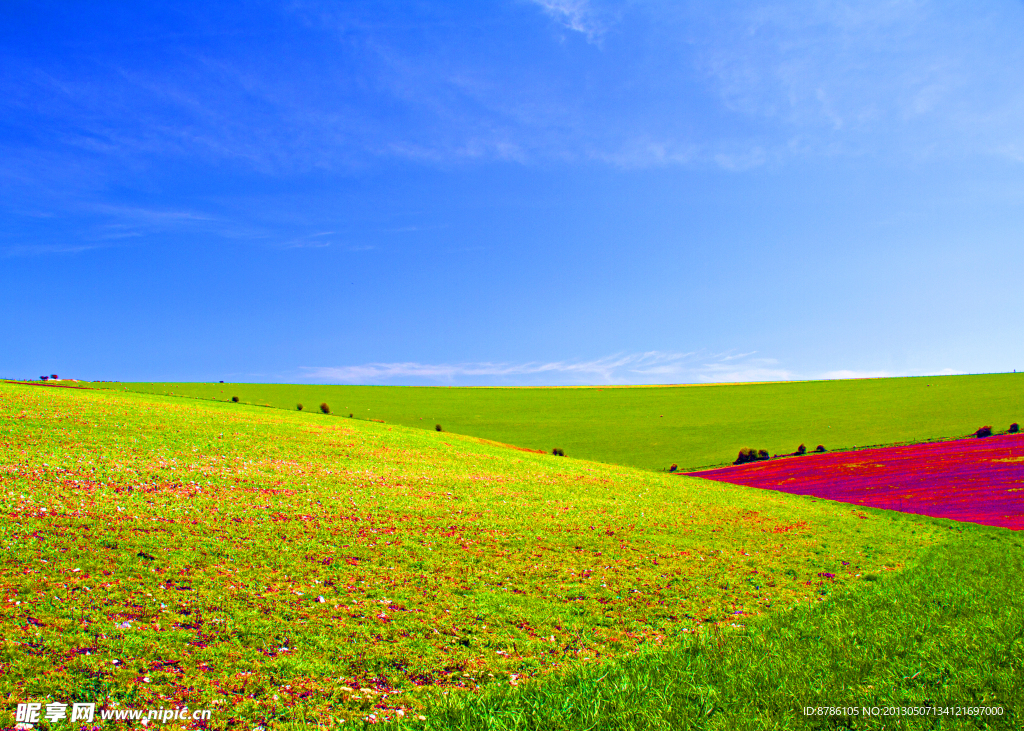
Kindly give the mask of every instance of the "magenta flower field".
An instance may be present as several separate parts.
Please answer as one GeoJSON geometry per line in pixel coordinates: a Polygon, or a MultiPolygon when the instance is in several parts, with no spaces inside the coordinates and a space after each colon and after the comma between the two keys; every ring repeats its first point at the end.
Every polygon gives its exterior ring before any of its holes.
{"type": "Polygon", "coordinates": [[[879,508],[1022,530],[1024,526],[1024,435],[1006,435],[913,445],[789,457],[690,473],[707,479],[879,508]]]}

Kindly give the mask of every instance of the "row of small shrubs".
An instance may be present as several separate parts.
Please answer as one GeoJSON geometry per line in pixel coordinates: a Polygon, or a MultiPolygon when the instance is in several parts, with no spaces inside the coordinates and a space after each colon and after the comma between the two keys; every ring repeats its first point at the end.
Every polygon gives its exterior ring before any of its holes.
{"type": "Polygon", "coordinates": [[[767,450],[757,450],[745,447],[740,450],[738,457],[734,463],[738,465],[751,462],[770,459],[770,456],[767,450]]]}
{"type": "Polygon", "coordinates": [[[744,465],[749,462],[757,462],[761,460],[765,460],[770,459],[767,449],[753,449],[748,446],[744,446],[739,452],[739,457],[731,464],[738,465],[744,465]]]}
{"type": "MultiPolygon", "coordinates": [[[[330,414],[330,406],[325,402],[320,404],[320,409],[322,413],[326,414],[330,414]]],[[[296,406],[297,410],[302,411],[304,407],[302,403],[298,403],[296,406]]],[[[441,425],[437,424],[435,428],[438,431],[442,431],[441,425]]],[[[354,414],[351,413],[347,416],[350,418],[354,418],[354,414]]],[[[233,400],[237,401],[237,397],[233,400]]]]}
{"type": "MultiPolygon", "coordinates": [[[[987,425],[980,428],[974,432],[974,436],[978,438],[985,438],[993,435],[993,426],[987,425]]],[[[1018,433],[1020,429],[1018,423],[1015,422],[1010,425],[1007,433],[1012,434],[1018,433]]]]}
{"type": "MultiPolygon", "coordinates": [[[[767,450],[757,450],[746,447],[739,451],[738,458],[732,463],[737,465],[757,461],[768,460],[772,458],[767,450]]],[[[808,452],[805,444],[800,444],[795,453],[797,455],[804,455],[808,452]]],[[[819,453],[823,453],[827,451],[823,445],[819,444],[813,452],[819,453]]],[[[674,471],[675,465],[669,470],[674,471]]]]}
{"type": "Polygon", "coordinates": [[[563,449],[559,448],[553,448],[551,454],[557,456],[565,456],[564,453],[563,449]]]}
{"type": "MultiPolygon", "coordinates": [[[[326,414],[330,414],[330,406],[325,402],[320,404],[320,409],[322,413],[326,414]]],[[[297,403],[296,406],[297,410],[302,411],[305,406],[301,403],[297,403]]]]}

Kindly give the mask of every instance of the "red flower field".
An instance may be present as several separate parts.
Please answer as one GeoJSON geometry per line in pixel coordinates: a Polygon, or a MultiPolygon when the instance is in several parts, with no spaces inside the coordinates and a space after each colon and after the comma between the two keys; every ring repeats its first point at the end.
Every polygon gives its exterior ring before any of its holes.
{"type": "Polygon", "coordinates": [[[1024,435],[1007,435],[914,445],[789,457],[690,473],[707,479],[904,512],[1024,530],[1024,435]]]}

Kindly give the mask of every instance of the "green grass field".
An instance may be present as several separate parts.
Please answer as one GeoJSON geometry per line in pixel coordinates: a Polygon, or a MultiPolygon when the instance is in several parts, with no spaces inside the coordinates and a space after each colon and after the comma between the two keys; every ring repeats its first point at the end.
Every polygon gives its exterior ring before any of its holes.
{"type": "MultiPolygon", "coordinates": [[[[411,728],[836,728],[836,722],[800,715],[804,705],[884,704],[1000,707],[1003,715],[968,719],[971,728],[1017,728],[1024,719],[1024,546],[1018,534],[617,466],[513,450],[466,436],[303,412],[136,393],[0,384],[0,458],[2,631],[0,727],[11,726],[15,702],[93,700],[108,707],[213,709],[212,728],[332,728],[386,720],[411,728]]],[[[853,728],[961,728],[963,720],[880,719],[853,728]]]]}
{"type": "Polygon", "coordinates": [[[967,436],[983,424],[1006,430],[1010,423],[1024,421],[1024,374],[985,375],[667,387],[507,388],[442,388],[268,384],[134,383],[91,384],[100,387],[226,401],[237,395],[241,402],[294,410],[299,402],[308,411],[316,411],[321,401],[329,404],[333,414],[428,429],[440,423],[445,430],[549,452],[557,446],[572,457],[655,470],[666,469],[675,462],[683,471],[732,462],[743,446],[781,454],[793,452],[803,442],[810,449],[821,443],[831,450],[967,436]]]}
{"type": "Polygon", "coordinates": [[[690,636],[667,651],[643,651],[609,667],[580,668],[518,688],[495,688],[467,698],[444,699],[426,711],[430,719],[419,727],[434,730],[525,729],[726,729],[1019,729],[1024,718],[1024,552],[1018,539],[1004,531],[966,529],[940,545],[924,550],[913,566],[891,578],[835,591],[822,602],[764,616],[749,623],[743,632],[726,634],[712,631],[690,636]],[[929,715],[887,717],[895,708],[929,715]],[[827,709],[854,709],[845,717],[828,716],[827,709]],[[980,716],[998,707],[1002,715],[980,716]]]}

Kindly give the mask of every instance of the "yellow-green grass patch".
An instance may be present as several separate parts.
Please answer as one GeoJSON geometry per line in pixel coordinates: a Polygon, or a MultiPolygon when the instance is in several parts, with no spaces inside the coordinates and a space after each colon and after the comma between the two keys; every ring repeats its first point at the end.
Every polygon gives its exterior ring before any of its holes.
{"type": "Polygon", "coordinates": [[[639,649],[670,645],[703,627],[738,633],[751,617],[824,601],[832,592],[902,568],[921,548],[944,540],[943,522],[617,466],[532,454],[449,434],[299,412],[127,393],[0,385],[0,472],[3,650],[0,659],[0,692],[9,699],[117,702],[123,706],[213,708],[215,728],[240,718],[270,727],[300,718],[319,722],[416,712],[431,693],[515,682],[547,672],[622,658],[639,649]]]}
{"type": "Polygon", "coordinates": [[[802,442],[811,451],[820,443],[830,450],[961,437],[989,424],[999,432],[1024,419],[1024,374],[983,375],[658,387],[516,388],[450,388],[273,384],[133,383],[91,385],[229,402],[234,396],[244,403],[294,410],[300,402],[306,411],[316,412],[321,403],[328,403],[332,416],[372,419],[428,430],[439,424],[447,431],[476,436],[548,452],[559,447],[569,456],[660,471],[675,463],[683,471],[732,462],[741,448],[763,449],[772,454],[793,454],[802,442]]]}

